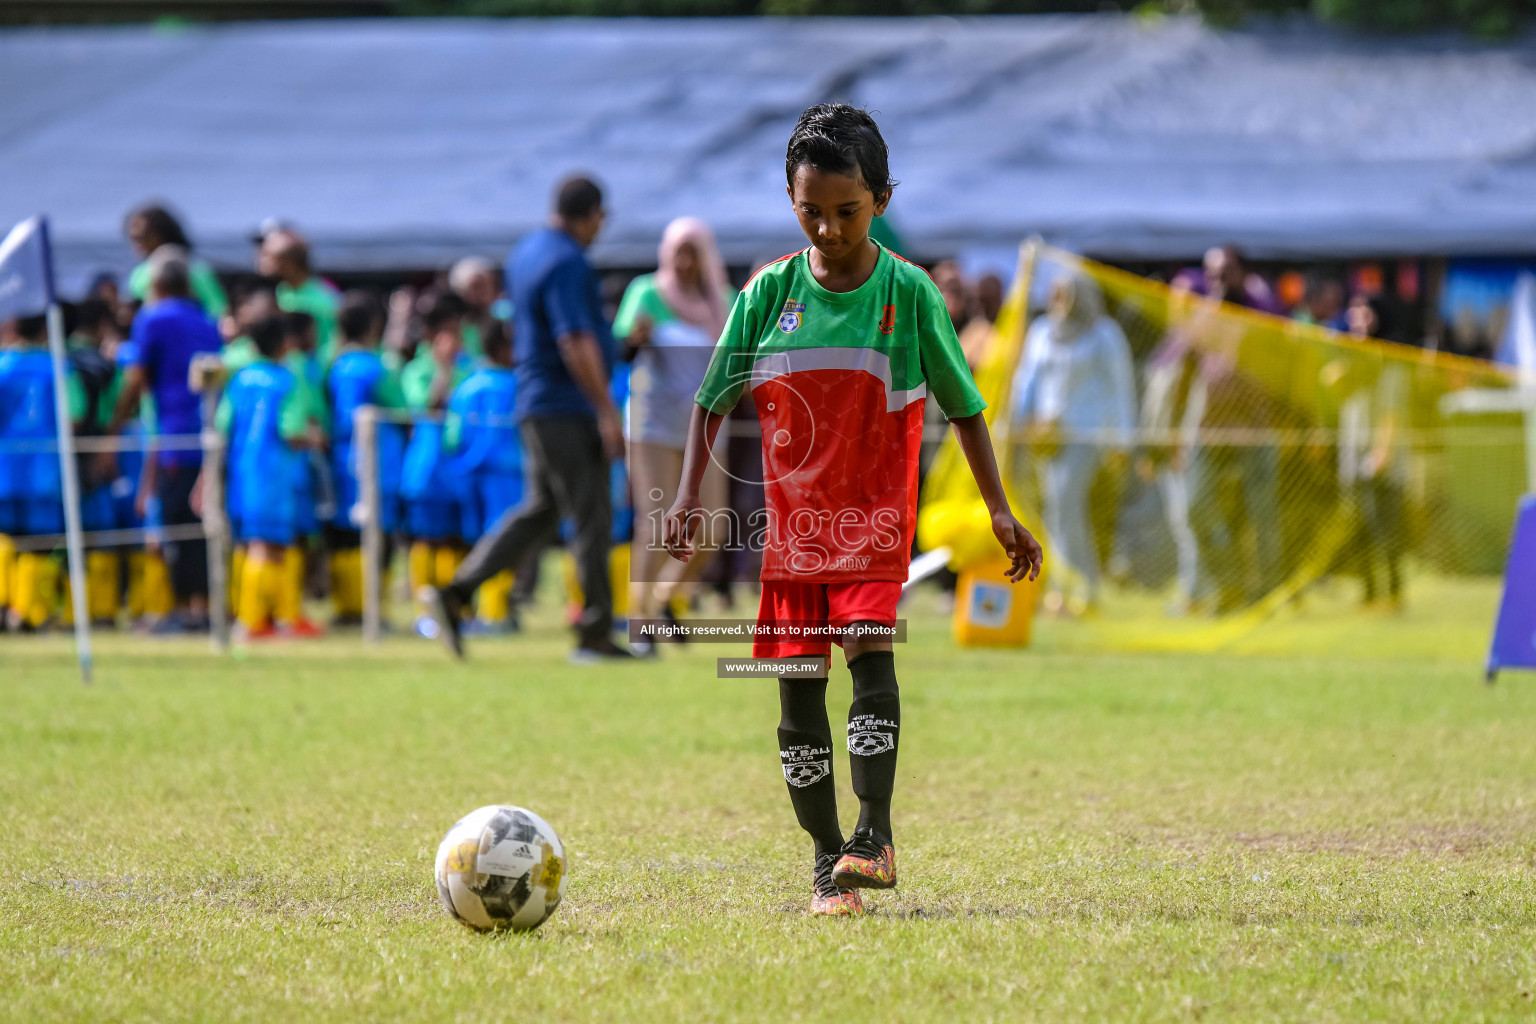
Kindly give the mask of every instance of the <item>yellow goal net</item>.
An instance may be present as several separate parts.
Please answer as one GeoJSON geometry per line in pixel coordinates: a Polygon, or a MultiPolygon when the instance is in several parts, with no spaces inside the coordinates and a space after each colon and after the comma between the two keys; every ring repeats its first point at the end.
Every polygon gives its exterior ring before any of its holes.
{"type": "MultiPolygon", "coordinates": [[[[1047,554],[1047,608],[1054,613],[1096,620],[1109,644],[1138,648],[1218,649],[1321,588],[1351,593],[1350,604],[1389,611],[1405,605],[1417,579],[1497,575],[1502,569],[1517,499],[1528,486],[1527,432],[1514,376],[1495,365],[1340,333],[1225,303],[1031,242],[976,378],[984,396],[1005,480],[1029,527],[1040,530],[1047,554]]],[[[957,568],[987,551],[986,517],[953,439],[942,448],[924,484],[918,539],[922,547],[951,546],[957,568]]]]}

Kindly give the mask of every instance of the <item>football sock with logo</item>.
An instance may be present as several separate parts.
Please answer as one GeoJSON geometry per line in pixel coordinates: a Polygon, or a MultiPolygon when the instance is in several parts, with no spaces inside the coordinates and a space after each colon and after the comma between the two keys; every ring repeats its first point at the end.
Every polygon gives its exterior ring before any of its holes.
{"type": "Polygon", "coordinates": [[[874,651],[860,655],[848,663],[853,682],[853,700],[850,708],[847,735],[852,786],[860,801],[859,827],[867,826],[888,840],[892,837],[890,807],[895,777],[900,719],[899,692],[894,667],[894,654],[888,651],[874,651]]]}
{"type": "Polygon", "coordinates": [[[782,769],[798,822],[814,841],[817,855],[838,852],[843,842],[837,811],[835,786],[832,769],[832,740],[825,702],[827,679],[780,679],[781,720],[778,735],[782,769]]]}

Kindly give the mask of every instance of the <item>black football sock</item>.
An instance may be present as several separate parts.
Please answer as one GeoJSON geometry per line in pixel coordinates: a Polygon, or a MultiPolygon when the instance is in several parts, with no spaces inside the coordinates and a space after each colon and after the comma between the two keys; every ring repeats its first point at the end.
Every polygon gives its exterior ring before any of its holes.
{"type": "Polygon", "coordinates": [[[892,838],[890,809],[896,771],[900,710],[899,694],[892,651],[875,651],[860,655],[848,663],[853,683],[853,700],[850,708],[847,735],[852,787],[861,802],[858,826],[871,828],[888,841],[892,838]]]}
{"type": "Polygon", "coordinates": [[[836,805],[836,792],[832,768],[832,741],[825,701],[828,679],[780,679],[781,718],[778,733],[782,769],[798,822],[814,841],[817,855],[838,852],[843,842],[836,805]]]}

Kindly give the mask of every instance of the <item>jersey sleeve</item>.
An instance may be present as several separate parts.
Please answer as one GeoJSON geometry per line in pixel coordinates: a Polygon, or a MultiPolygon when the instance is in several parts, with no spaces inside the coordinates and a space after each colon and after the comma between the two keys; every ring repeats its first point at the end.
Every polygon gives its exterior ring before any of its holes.
{"type": "Polygon", "coordinates": [[[942,412],[949,419],[963,418],[984,411],[986,404],[975,384],[941,295],[932,281],[923,274],[918,291],[919,351],[924,377],[942,412]]]}
{"type": "Polygon", "coordinates": [[[231,432],[233,422],[234,410],[231,398],[231,388],[226,388],[218,404],[215,414],[214,427],[219,433],[227,438],[231,432]]]}
{"type": "Polygon", "coordinates": [[[625,290],[613,322],[612,333],[617,338],[627,338],[641,316],[649,316],[653,321],[658,319],[658,312],[655,308],[659,297],[652,275],[643,275],[633,280],[625,290]]]}
{"type": "Polygon", "coordinates": [[[696,396],[696,403],[713,413],[724,415],[734,408],[749,380],[762,320],[754,302],[754,291],[750,286],[737,296],[696,396]]]}
{"type": "Polygon", "coordinates": [[[403,409],[408,406],[401,385],[400,372],[385,366],[375,386],[374,395],[375,404],[386,409],[403,409]]]}
{"type": "Polygon", "coordinates": [[[424,360],[418,356],[404,367],[400,375],[400,384],[403,401],[406,407],[415,410],[425,409],[429,395],[432,374],[430,358],[424,360]]]}
{"type": "Polygon", "coordinates": [[[67,411],[71,422],[78,425],[88,412],[88,401],[85,389],[78,375],[71,370],[66,375],[66,393],[67,411]]]}
{"type": "Polygon", "coordinates": [[[315,422],[329,435],[331,427],[330,407],[321,388],[306,380],[301,382],[299,386],[303,391],[309,417],[315,422]]]}
{"type": "Polygon", "coordinates": [[[190,272],[192,291],[209,318],[217,320],[227,312],[228,302],[224,290],[212,268],[203,260],[192,260],[190,272]]]}
{"type": "Polygon", "coordinates": [[[471,401],[464,393],[465,389],[461,384],[450,399],[445,414],[443,437],[443,450],[452,452],[458,449],[464,439],[464,419],[466,410],[473,415],[479,411],[471,407],[471,401]]]}
{"type": "Polygon", "coordinates": [[[312,418],[311,399],[308,393],[308,386],[297,380],[284,397],[279,410],[278,424],[279,434],[285,441],[293,441],[304,437],[312,418]]]}

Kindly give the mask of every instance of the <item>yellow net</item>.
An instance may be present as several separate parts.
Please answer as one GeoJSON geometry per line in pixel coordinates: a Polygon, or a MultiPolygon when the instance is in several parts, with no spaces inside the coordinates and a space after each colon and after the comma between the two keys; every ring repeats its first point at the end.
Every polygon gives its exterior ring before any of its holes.
{"type": "MultiPolygon", "coordinates": [[[[1359,338],[1226,304],[1044,246],[1029,244],[978,377],[1007,485],[1030,528],[1040,528],[1047,555],[1047,608],[1096,620],[1097,635],[1111,647],[1219,649],[1302,601],[1318,586],[1352,588],[1357,606],[1396,610],[1410,600],[1416,578],[1497,575],[1502,569],[1517,498],[1527,487],[1526,429],[1511,375],[1487,363],[1359,338]]],[[[990,530],[963,459],[951,439],[939,454],[924,485],[918,540],[924,548],[951,546],[957,569],[991,555],[990,530]]]]}

